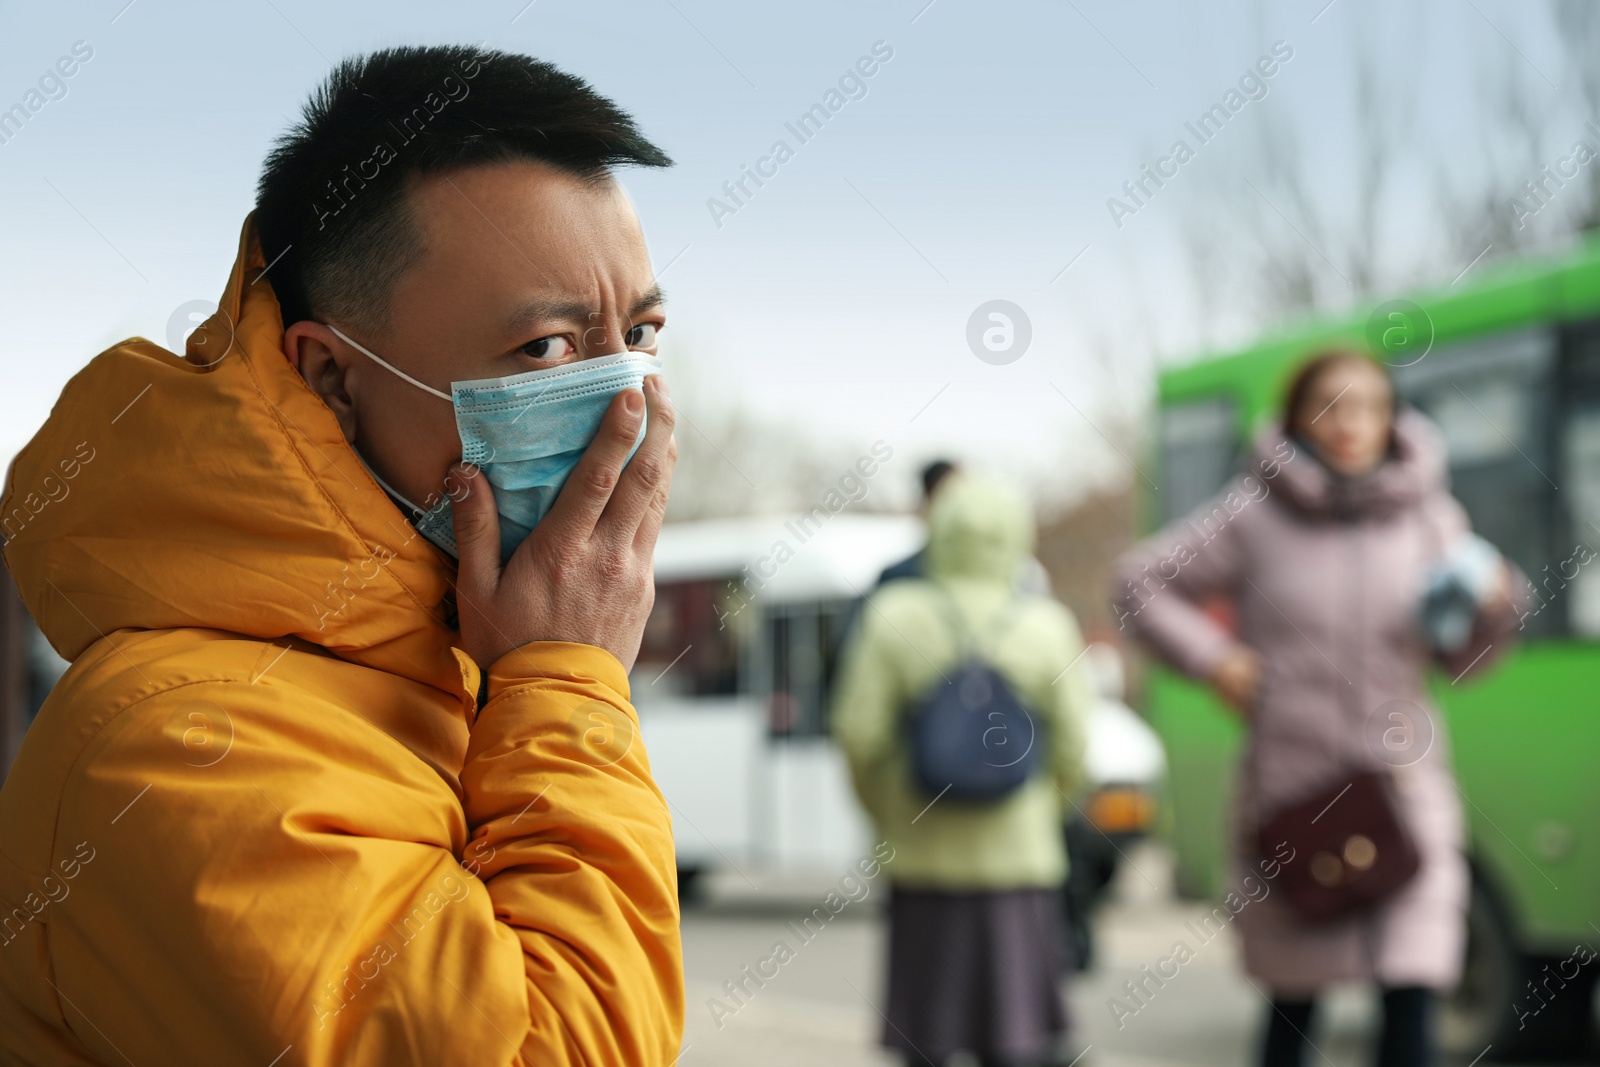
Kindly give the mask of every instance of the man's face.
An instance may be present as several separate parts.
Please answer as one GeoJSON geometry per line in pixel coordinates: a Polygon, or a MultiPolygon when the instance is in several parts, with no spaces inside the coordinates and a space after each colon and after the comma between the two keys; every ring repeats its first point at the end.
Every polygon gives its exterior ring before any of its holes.
{"type": "MultiPolygon", "coordinates": [[[[477,167],[419,179],[409,196],[427,250],[396,285],[387,326],[379,336],[336,321],[343,332],[411,376],[448,394],[452,382],[500,377],[633,349],[654,355],[664,316],[638,220],[619,185],[610,181],[594,185],[537,163],[519,162],[477,167]]],[[[317,323],[298,323],[287,332],[285,349],[337,415],[348,439],[381,477],[409,500],[426,507],[446,491],[446,474],[462,454],[452,404],[410,384],[356,351],[317,323]]]]}

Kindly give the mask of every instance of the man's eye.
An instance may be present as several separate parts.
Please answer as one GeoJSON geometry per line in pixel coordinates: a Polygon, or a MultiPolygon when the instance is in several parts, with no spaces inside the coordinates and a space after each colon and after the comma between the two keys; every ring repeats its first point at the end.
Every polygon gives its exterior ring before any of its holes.
{"type": "Polygon", "coordinates": [[[555,335],[530,342],[520,347],[523,353],[537,360],[548,361],[562,358],[574,352],[576,347],[566,335],[555,335]]]}
{"type": "Polygon", "coordinates": [[[626,335],[626,343],[628,348],[649,348],[656,344],[661,324],[655,323],[642,323],[631,328],[626,335]]]}

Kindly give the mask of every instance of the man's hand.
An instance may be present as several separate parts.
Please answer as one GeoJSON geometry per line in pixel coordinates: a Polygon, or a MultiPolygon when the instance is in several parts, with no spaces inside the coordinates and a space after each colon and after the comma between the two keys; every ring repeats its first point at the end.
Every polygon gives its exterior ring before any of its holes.
{"type": "Polygon", "coordinates": [[[1210,682],[1219,696],[1246,720],[1250,718],[1258,691],[1261,668],[1259,657],[1251,648],[1237,644],[1218,665],[1211,675],[1210,682]]]}
{"type": "Polygon", "coordinates": [[[675,414],[661,376],[651,375],[642,390],[625,390],[612,400],[598,432],[546,515],[502,569],[498,517],[489,481],[478,468],[462,465],[454,469],[467,491],[452,504],[460,564],[456,589],[463,648],[484,671],[503,655],[532,641],[582,642],[606,649],[631,671],[654,599],[653,551],[661,525],[677,453],[673,432],[675,414]],[[647,435],[629,463],[627,459],[648,404],[647,435]]]}

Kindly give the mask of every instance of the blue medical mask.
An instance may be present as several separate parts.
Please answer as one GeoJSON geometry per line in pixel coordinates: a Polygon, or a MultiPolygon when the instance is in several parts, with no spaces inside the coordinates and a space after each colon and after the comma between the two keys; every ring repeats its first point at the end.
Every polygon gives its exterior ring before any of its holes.
{"type": "MultiPolygon", "coordinates": [[[[434,388],[405,373],[329,324],[330,331],[383,367],[422,390],[452,402],[463,450],[462,460],[480,467],[492,487],[500,524],[501,560],[503,565],[549,511],[560,490],[596,433],[614,395],[628,388],[642,388],[645,377],[661,372],[657,358],[629,351],[500,378],[452,382],[450,394],[434,388]]],[[[428,509],[410,502],[366,466],[386,492],[412,511],[412,522],[417,531],[452,557],[458,557],[449,495],[428,509]]],[[[628,459],[643,441],[643,425],[628,459]]]]}

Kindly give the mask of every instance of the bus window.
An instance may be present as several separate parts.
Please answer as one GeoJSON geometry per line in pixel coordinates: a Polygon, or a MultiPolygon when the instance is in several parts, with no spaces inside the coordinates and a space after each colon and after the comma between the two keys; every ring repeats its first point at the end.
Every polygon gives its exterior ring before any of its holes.
{"type": "Polygon", "coordinates": [[[770,672],[769,731],[774,737],[793,738],[822,737],[828,733],[827,711],[850,605],[847,599],[776,605],[767,611],[765,631],[768,668],[770,672]]]}
{"type": "Polygon", "coordinates": [[[1575,330],[1569,339],[1561,399],[1563,406],[1561,433],[1562,463],[1558,479],[1567,510],[1568,536],[1555,568],[1562,579],[1571,579],[1566,591],[1569,631],[1583,637],[1600,637],[1600,560],[1594,557],[1600,550],[1600,322],[1591,322],[1575,330]]]}
{"type": "MultiPolygon", "coordinates": [[[[1537,583],[1542,570],[1554,557],[1557,491],[1552,478],[1560,473],[1552,458],[1550,407],[1554,384],[1555,336],[1548,328],[1515,331],[1443,348],[1414,365],[1397,369],[1394,374],[1399,393],[1440,425],[1449,454],[1451,490],[1467,511],[1475,531],[1495,545],[1537,583]]],[[[1543,636],[1564,632],[1566,605],[1557,610],[1539,610],[1527,617],[1525,636],[1543,636]]]]}
{"type": "Polygon", "coordinates": [[[646,624],[634,673],[637,685],[650,687],[652,694],[694,697],[729,695],[739,692],[738,626],[726,603],[732,583],[729,579],[657,583],[655,604],[646,624]]]}
{"type": "Polygon", "coordinates": [[[1220,489],[1235,471],[1239,443],[1236,402],[1226,397],[1211,398],[1172,405],[1162,409],[1160,427],[1163,521],[1169,523],[1186,515],[1220,489]]]}

